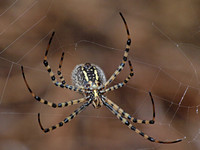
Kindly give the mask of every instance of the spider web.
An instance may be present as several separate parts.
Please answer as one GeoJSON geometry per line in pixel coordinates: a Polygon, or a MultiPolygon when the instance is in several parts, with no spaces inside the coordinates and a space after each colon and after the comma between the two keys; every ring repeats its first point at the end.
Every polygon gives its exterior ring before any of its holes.
{"type": "MultiPolygon", "coordinates": [[[[38,149],[44,147],[51,149],[59,148],[76,149],[118,149],[151,150],[156,149],[200,149],[200,120],[199,116],[200,98],[200,72],[199,17],[199,2],[195,0],[185,0],[180,2],[168,1],[129,1],[125,3],[121,1],[115,3],[98,1],[59,1],[47,0],[43,1],[33,0],[9,0],[0,2],[0,47],[0,119],[1,123],[0,128],[1,134],[0,149],[38,149]],[[109,78],[121,62],[126,41],[126,34],[123,23],[118,13],[120,10],[123,14],[127,21],[133,42],[130,49],[129,57],[134,67],[134,76],[129,82],[127,86],[107,94],[110,99],[136,118],[145,119],[152,119],[152,107],[148,92],[151,91],[154,98],[156,111],[156,123],[152,125],[133,124],[138,128],[149,135],[163,141],[187,137],[184,141],[178,144],[166,145],[151,143],[127,128],[108,110],[104,107],[97,109],[90,106],[67,125],[51,133],[45,134],[40,130],[37,120],[37,113],[41,112],[41,120],[46,128],[62,120],[66,115],[70,115],[78,106],[73,106],[61,109],[54,109],[36,102],[32,97],[25,86],[21,73],[20,66],[23,65],[28,82],[33,91],[38,95],[53,102],[62,102],[83,97],[71,91],[54,87],[42,63],[45,49],[52,31],[56,31],[48,57],[49,63],[56,74],[61,54],[64,50],[65,54],[62,71],[67,82],[71,84],[71,72],[77,64],[88,62],[96,64],[104,70],[107,78],[109,78]]],[[[112,84],[113,85],[124,80],[129,73],[128,64],[112,84]]]]}

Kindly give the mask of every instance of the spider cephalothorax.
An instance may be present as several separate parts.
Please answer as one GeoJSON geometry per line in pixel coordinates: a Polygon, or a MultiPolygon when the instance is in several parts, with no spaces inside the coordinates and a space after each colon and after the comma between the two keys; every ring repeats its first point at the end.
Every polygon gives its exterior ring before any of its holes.
{"type": "Polygon", "coordinates": [[[154,102],[152,96],[150,92],[149,93],[151,99],[153,110],[153,118],[150,120],[143,120],[132,117],[131,115],[127,113],[116,104],[105,96],[106,93],[117,89],[122,87],[126,85],[134,74],[130,59],[128,62],[129,64],[130,71],[129,75],[126,77],[124,81],[108,88],[109,85],[117,76],[123,69],[127,61],[129,49],[131,44],[131,40],[127,24],[122,14],[120,13],[126,29],[127,33],[127,42],[123,57],[121,63],[111,77],[107,81],[104,73],[102,69],[96,65],[88,63],[77,65],[72,72],[72,81],[74,85],[68,85],[65,80],[61,72],[61,69],[64,56],[64,51],[62,54],[58,69],[57,74],[60,80],[60,81],[57,80],[55,75],[52,70],[47,60],[48,51],[55,32],[53,32],[46,50],[44,59],[43,63],[49,74],[54,85],[63,88],[78,92],[85,96],[82,98],[60,103],[57,104],[41,98],[34,93],[29,86],[26,80],[23,68],[21,65],[22,73],[23,77],[26,85],[29,91],[36,100],[42,103],[50,106],[54,108],[59,108],[77,104],[85,102],[70,115],[57,124],[45,129],[43,127],[40,120],[40,115],[38,112],[38,121],[41,128],[45,133],[53,130],[57,128],[62,126],[70,121],[74,118],[87,107],[91,104],[96,108],[100,108],[103,104],[107,108],[124,124],[129,128],[146,139],[152,142],[168,144],[175,143],[182,141],[182,139],[178,139],[174,141],[163,141],[157,140],[149,136],[138,129],[131,124],[133,123],[154,124],[155,120],[155,109],[154,102]]]}

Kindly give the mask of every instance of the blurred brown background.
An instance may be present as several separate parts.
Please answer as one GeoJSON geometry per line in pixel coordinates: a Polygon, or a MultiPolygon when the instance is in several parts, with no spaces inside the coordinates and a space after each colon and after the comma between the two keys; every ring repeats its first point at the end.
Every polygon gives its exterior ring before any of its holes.
{"type": "MultiPolygon", "coordinates": [[[[141,150],[145,149],[172,150],[200,149],[200,135],[199,131],[200,121],[198,109],[200,97],[199,91],[200,87],[200,20],[200,0],[183,0],[179,1],[165,0],[129,0],[125,1],[79,0],[60,0],[56,1],[50,0],[9,0],[0,2],[0,127],[0,149],[5,150],[66,149],[74,150],[79,149],[87,150],[92,149],[141,150]],[[151,143],[124,126],[111,112],[104,107],[96,110],[91,106],[66,125],[50,133],[45,134],[40,130],[37,120],[37,113],[40,112],[43,125],[48,127],[62,120],[79,106],[73,106],[61,109],[54,109],[35,101],[26,88],[21,74],[20,65],[23,65],[28,82],[35,93],[43,98],[56,102],[62,102],[83,97],[75,92],[58,88],[53,85],[42,63],[45,49],[52,31],[57,32],[53,40],[48,58],[51,67],[56,72],[61,54],[64,50],[65,54],[63,66],[63,73],[67,81],[71,84],[71,72],[76,64],[90,62],[99,65],[104,71],[108,79],[115,70],[121,61],[127,37],[124,25],[118,13],[122,12],[128,24],[132,39],[132,43],[129,58],[133,62],[135,75],[129,85],[106,95],[128,112],[138,118],[145,119],[152,119],[152,105],[147,91],[151,91],[154,97],[156,109],[156,125],[134,125],[149,135],[161,140],[172,140],[186,136],[186,140],[178,144],[166,145],[151,143]]],[[[128,75],[129,71],[127,65],[113,84],[120,82],[128,75]]]]}

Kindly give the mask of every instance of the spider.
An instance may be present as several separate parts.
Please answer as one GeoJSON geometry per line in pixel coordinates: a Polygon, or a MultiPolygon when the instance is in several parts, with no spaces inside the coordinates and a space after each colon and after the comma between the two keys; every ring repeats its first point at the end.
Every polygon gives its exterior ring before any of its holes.
{"type": "Polygon", "coordinates": [[[135,132],[151,142],[168,144],[175,143],[182,141],[182,139],[178,139],[173,141],[161,141],[149,136],[138,129],[132,125],[132,123],[153,124],[155,123],[155,110],[154,101],[151,92],[148,92],[152,103],[153,109],[153,118],[150,120],[144,120],[138,119],[133,117],[104,95],[108,92],[113,91],[126,85],[131,78],[132,78],[134,74],[132,65],[130,60],[128,61],[130,72],[123,82],[117,84],[108,88],[107,88],[110,83],[116,78],[123,69],[126,63],[131,43],[131,40],[129,31],[128,26],[125,19],[121,13],[119,13],[122,19],[126,29],[127,35],[127,41],[126,46],[123,57],[121,63],[116,70],[107,81],[104,73],[102,69],[96,65],[90,63],[80,64],[76,66],[72,72],[72,80],[74,85],[68,85],[65,80],[61,72],[62,65],[64,56],[64,52],[63,52],[60,60],[58,69],[57,74],[60,80],[60,82],[57,80],[47,60],[47,56],[49,51],[49,48],[55,32],[53,32],[50,39],[46,49],[43,63],[47,70],[53,83],[55,86],[71,90],[83,94],[83,98],[73,100],[57,104],[44,99],[36,95],[31,89],[25,77],[23,66],[21,66],[22,73],[24,81],[29,91],[32,95],[34,99],[42,103],[54,108],[59,108],[77,104],[84,103],[70,115],[60,122],[59,123],[48,128],[43,128],[40,119],[40,113],[38,113],[38,120],[40,128],[46,133],[51,131],[59,127],[61,127],[65,124],[69,122],[85,109],[91,104],[92,104],[94,108],[99,108],[103,105],[111,111],[122,123],[135,132]]]}

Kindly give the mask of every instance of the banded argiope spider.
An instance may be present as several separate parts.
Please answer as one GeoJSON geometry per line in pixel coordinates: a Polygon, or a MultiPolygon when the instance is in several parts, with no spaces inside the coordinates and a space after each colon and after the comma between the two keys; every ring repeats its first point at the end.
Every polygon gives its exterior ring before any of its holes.
{"type": "Polygon", "coordinates": [[[74,85],[68,85],[65,80],[61,72],[61,69],[64,56],[64,51],[62,54],[57,73],[61,81],[60,83],[56,78],[47,60],[47,56],[51,42],[55,33],[53,32],[48,44],[45,54],[44,60],[43,62],[50,76],[52,81],[56,86],[78,92],[85,96],[82,98],[73,100],[57,104],[41,98],[34,93],[31,89],[26,80],[23,68],[21,65],[22,73],[23,77],[26,85],[29,91],[36,100],[51,107],[56,108],[67,107],[65,106],[73,105],[84,102],[84,104],[74,111],[71,115],[67,117],[62,121],[55,125],[49,128],[44,129],[41,123],[40,118],[40,113],[38,113],[38,121],[41,128],[45,133],[53,130],[64,125],[69,122],[87,107],[91,104],[96,108],[100,108],[103,105],[109,109],[119,120],[129,128],[134,131],[138,134],[152,142],[168,144],[175,143],[182,141],[182,139],[178,139],[173,141],[163,141],[157,140],[149,136],[133,126],[131,122],[136,123],[150,124],[154,124],[155,120],[155,110],[154,101],[152,96],[150,92],[149,93],[151,100],[153,108],[153,116],[152,120],[145,120],[137,119],[133,117],[122,109],[120,107],[105,96],[107,92],[115,90],[122,87],[126,85],[133,75],[134,75],[132,66],[130,60],[128,61],[130,70],[129,74],[124,81],[108,88],[107,88],[109,84],[113,81],[122,70],[126,64],[130,46],[131,44],[131,40],[128,27],[126,22],[121,12],[120,15],[125,25],[127,33],[127,42],[122,61],[121,63],[111,77],[106,81],[105,75],[101,68],[94,64],[86,63],[77,65],[74,69],[72,73],[72,80],[74,85]]]}

